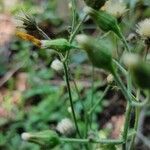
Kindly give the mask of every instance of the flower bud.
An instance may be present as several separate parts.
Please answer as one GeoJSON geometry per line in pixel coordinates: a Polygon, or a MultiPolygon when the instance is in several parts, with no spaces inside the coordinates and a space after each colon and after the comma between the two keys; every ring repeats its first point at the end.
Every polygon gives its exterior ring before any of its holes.
{"type": "Polygon", "coordinates": [[[105,69],[111,72],[113,71],[112,58],[111,52],[106,46],[104,42],[100,41],[97,42],[96,40],[88,36],[84,35],[78,35],[76,39],[77,39],[78,42],[82,49],[83,48],[87,53],[89,58],[93,64],[95,66],[99,68],[105,69]]]}
{"type": "Polygon", "coordinates": [[[113,31],[118,37],[122,38],[119,26],[118,27],[117,21],[115,17],[102,10],[97,11],[89,7],[85,7],[84,11],[89,15],[102,30],[107,32],[109,31],[113,31]]]}
{"type": "Polygon", "coordinates": [[[61,71],[63,69],[63,65],[61,61],[57,59],[55,59],[51,64],[51,68],[55,70],[56,71],[61,71]]]}
{"type": "Polygon", "coordinates": [[[84,0],[87,5],[93,8],[98,10],[99,9],[105,4],[106,0],[84,0]]]}
{"type": "Polygon", "coordinates": [[[41,48],[49,49],[53,49],[59,52],[65,52],[71,49],[72,48],[74,47],[71,45],[70,44],[66,39],[60,38],[61,39],[47,40],[41,40],[41,48]]]}
{"type": "Polygon", "coordinates": [[[18,31],[16,34],[16,35],[24,40],[32,42],[33,44],[41,48],[48,49],[53,49],[57,51],[58,52],[65,52],[71,49],[71,48],[75,48],[75,46],[71,45],[67,40],[62,38],[58,39],[50,40],[40,40],[31,35],[27,34],[28,33],[20,32],[18,31]]]}
{"type": "Polygon", "coordinates": [[[142,61],[138,55],[134,54],[126,54],[126,56],[124,56],[124,61],[125,63],[130,69],[133,80],[140,88],[146,89],[150,89],[150,63],[148,62],[146,62],[142,61]]]}
{"type": "Polygon", "coordinates": [[[43,131],[35,133],[22,133],[21,137],[22,137],[23,140],[38,144],[46,148],[53,148],[59,144],[60,142],[59,138],[56,132],[51,130],[46,130],[44,131],[43,131]]]}
{"type": "Polygon", "coordinates": [[[63,135],[67,136],[72,135],[75,131],[74,125],[73,124],[71,120],[67,118],[64,119],[60,121],[62,122],[59,122],[56,128],[58,132],[62,134],[63,135]]]}

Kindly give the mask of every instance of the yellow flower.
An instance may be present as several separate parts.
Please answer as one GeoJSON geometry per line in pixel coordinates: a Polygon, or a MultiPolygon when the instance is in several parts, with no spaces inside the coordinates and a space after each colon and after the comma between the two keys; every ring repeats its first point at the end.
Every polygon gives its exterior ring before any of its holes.
{"type": "Polygon", "coordinates": [[[127,11],[127,8],[125,2],[124,4],[123,0],[110,0],[106,2],[105,5],[101,8],[104,10],[115,17],[119,19],[120,18],[124,15],[124,13],[128,12],[127,11]]]}
{"type": "Polygon", "coordinates": [[[146,19],[138,23],[136,32],[144,39],[149,39],[150,37],[150,18],[146,18],[146,19]]]}

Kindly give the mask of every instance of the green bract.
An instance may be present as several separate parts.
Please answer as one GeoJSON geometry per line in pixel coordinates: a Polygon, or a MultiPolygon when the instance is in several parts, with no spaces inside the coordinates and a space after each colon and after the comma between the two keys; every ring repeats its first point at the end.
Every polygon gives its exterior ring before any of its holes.
{"type": "Polygon", "coordinates": [[[111,52],[106,46],[104,42],[97,41],[94,39],[88,36],[84,35],[78,35],[77,38],[77,40],[80,46],[85,50],[86,50],[87,53],[90,59],[94,66],[107,70],[111,72],[113,71],[112,58],[111,52]]]}
{"type": "Polygon", "coordinates": [[[104,31],[109,32],[107,31],[112,31],[118,35],[118,37],[122,38],[119,26],[118,26],[116,18],[109,14],[104,11],[100,10],[97,10],[99,11],[93,9],[89,7],[87,7],[84,9],[87,14],[91,16],[91,17],[100,28],[104,31]]]}
{"type": "Polygon", "coordinates": [[[75,46],[73,46],[65,39],[61,38],[60,39],[48,40],[42,40],[41,43],[41,48],[46,48],[53,49],[59,52],[65,52],[69,50],[75,46]]]}
{"type": "Polygon", "coordinates": [[[129,69],[130,69],[132,77],[135,83],[140,87],[144,89],[150,89],[150,62],[146,62],[142,60],[142,59],[139,55],[131,53],[127,54],[129,53],[125,54],[123,58],[124,60],[124,62],[129,69]]]}
{"type": "Polygon", "coordinates": [[[131,71],[133,78],[133,79],[138,86],[145,89],[150,89],[150,63],[140,62],[138,62],[137,65],[132,68],[131,67],[131,71]]]}
{"type": "Polygon", "coordinates": [[[84,0],[87,5],[95,9],[99,9],[100,8],[105,4],[106,0],[84,0]]]}
{"type": "Polygon", "coordinates": [[[28,133],[29,135],[27,141],[35,143],[41,145],[43,147],[48,148],[52,148],[58,145],[60,142],[58,135],[55,131],[50,130],[47,130],[43,131],[35,133],[28,133]]]}

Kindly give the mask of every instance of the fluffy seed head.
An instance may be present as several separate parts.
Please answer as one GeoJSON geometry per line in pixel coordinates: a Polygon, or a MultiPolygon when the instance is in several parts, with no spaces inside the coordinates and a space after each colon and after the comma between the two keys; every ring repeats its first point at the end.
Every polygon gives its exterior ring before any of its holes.
{"type": "Polygon", "coordinates": [[[140,59],[138,55],[134,54],[132,54],[126,53],[123,57],[123,61],[126,66],[130,68],[132,68],[136,67],[140,59]]]}
{"type": "Polygon", "coordinates": [[[56,71],[61,71],[63,69],[63,65],[61,61],[57,59],[55,59],[51,64],[51,68],[55,70],[56,71]]]}
{"type": "Polygon", "coordinates": [[[71,120],[67,118],[66,118],[62,120],[58,123],[58,124],[56,128],[58,132],[59,132],[64,135],[68,136],[74,133],[75,129],[74,130],[74,126],[71,120]]]}
{"type": "Polygon", "coordinates": [[[148,38],[149,40],[150,36],[150,18],[148,18],[142,21],[137,24],[137,28],[136,32],[142,37],[140,38],[147,39],[148,38]]]}
{"type": "Polygon", "coordinates": [[[118,18],[122,17],[127,11],[127,9],[126,4],[122,1],[124,0],[109,0],[109,2],[108,0],[102,8],[104,10],[115,17],[118,18]]]}

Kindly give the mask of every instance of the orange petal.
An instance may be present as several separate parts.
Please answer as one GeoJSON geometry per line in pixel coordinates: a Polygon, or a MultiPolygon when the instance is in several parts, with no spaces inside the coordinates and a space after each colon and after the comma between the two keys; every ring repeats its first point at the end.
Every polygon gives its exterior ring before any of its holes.
{"type": "Polygon", "coordinates": [[[18,31],[17,30],[16,35],[24,40],[29,41],[36,45],[36,46],[41,47],[41,41],[33,36],[26,33],[24,32],[18,31]]]}

